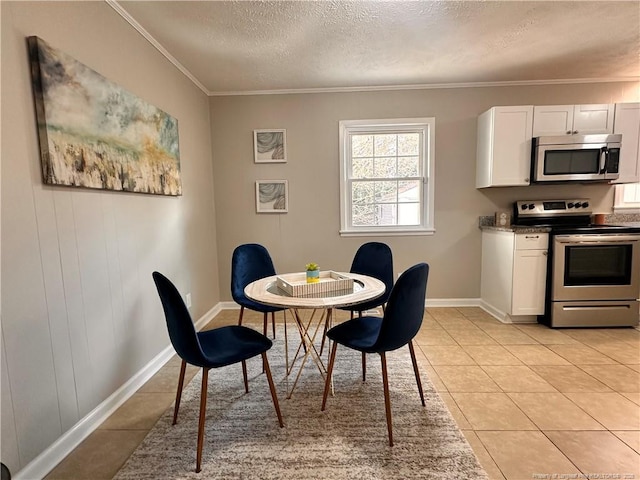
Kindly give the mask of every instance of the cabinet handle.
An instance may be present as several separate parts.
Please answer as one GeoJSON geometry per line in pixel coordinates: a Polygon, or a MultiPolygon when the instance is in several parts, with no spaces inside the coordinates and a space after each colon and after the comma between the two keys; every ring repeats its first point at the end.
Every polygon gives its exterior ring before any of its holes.
{"type": "Polygon", "coordinates": [[[539,238],[539,235],[525,235],[525,238],[528,239],[535,239],[539,238]]]}
{"type": "Polygon", "coordinates": [[[544,256],[548,256],[548,251],[544,251],[543,254],[544,256]]]}
{"type": "Polygon", "coordinates": [[[570,134],[573,132],[570,130],[565,133],[570,134]]]}
{"type": "Polygon", "coordinates": [[[576,134],[580,133],[576,130],[575,130],[571,133],[576,134]]]}

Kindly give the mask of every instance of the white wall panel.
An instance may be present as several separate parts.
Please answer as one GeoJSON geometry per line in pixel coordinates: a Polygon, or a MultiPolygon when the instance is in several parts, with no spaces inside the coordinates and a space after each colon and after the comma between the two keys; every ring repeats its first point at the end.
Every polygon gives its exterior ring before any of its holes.
{"type": "Polygon", "coordinates": [[[57,232],[60,248],[60,256],[64,286],[64,298],[66,304],[74,375],[77,392],[77,399],[80,416],[84,416],[92,410],[96,405],[95,401],[93,383],[95,379],[92,373],[85,319],[83,294],[77,249],[76,228],[71,189],[56,189],[53,194],[56,217],[57,232]]]}
{"type": "Polygon", "coordinates": [[[76,229],[77,249],[83,298],[84,315],[92,374],[102,380],[94,384],[97,403],[103,400],[118,386],[114,381],[114,338],[113,315],[110,296],[110,288],[101,199],[101,194],[96,191],[77,190],[72,193],[72,200],[76,229]]]}
{"type": "Polygon", "coordinates": [[[4,334],[2,333],[1,355],[0,358],[1,366],[0,389],[0,399],[1,415],[2,421],[0,422],[1,453],[2,462],[13,472],[17,471],[20,464],[17,441],[17,434],[15,426],[15,421],[12,394],[9,379],[7,362],[5,352],[5,347],[4,334]]]}
{"type": "Polygon", "coordinates": [[[35,205],[44,283],[49,325],[51,332],[51,344],[53,352],[53,362],[60,413],[60,418],[63,431],[72,427],[80,418],[78,408],[76,390],[73,369],[73,360],[69,332],[67,310],[61,266],[60,251],[57,230],[55,208],[51,189],[39,188],[34,188],[34,201],[35,205]]]}

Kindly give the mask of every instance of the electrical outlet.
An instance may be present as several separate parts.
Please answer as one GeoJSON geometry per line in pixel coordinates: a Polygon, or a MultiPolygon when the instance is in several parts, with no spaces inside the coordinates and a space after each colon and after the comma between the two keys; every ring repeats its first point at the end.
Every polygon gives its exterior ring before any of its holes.
{"type": "Polygon", "coordinates": [[[187,308],[190,308],[192,304],[191,299],[191,295],[192,294],[188,293],[186,295],[186,304],[187,308]]]}

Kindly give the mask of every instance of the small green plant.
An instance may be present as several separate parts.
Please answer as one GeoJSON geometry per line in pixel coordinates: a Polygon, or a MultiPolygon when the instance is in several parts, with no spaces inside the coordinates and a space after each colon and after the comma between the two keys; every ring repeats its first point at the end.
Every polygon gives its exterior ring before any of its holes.
{"type": "Polygon", "coordinates": [[[306,270],[308,271],[312,271],[319,270],[319,265],[316,263],[312,263],[314,262],[306,264],[306,270]]]}

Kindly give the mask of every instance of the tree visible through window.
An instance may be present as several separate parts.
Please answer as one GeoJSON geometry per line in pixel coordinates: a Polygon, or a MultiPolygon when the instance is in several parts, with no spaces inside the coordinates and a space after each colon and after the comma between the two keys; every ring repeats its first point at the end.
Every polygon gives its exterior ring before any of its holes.
{"type": "Polygon", "coordinates": [[[342,175],[342,233],[373,232],[432,232],[432,201],[426,201],[432,195],[433,137],[434,119],[406,119],[408,120],[354,121],[340,123],[342,143],[341,147],[342,175]]]}

